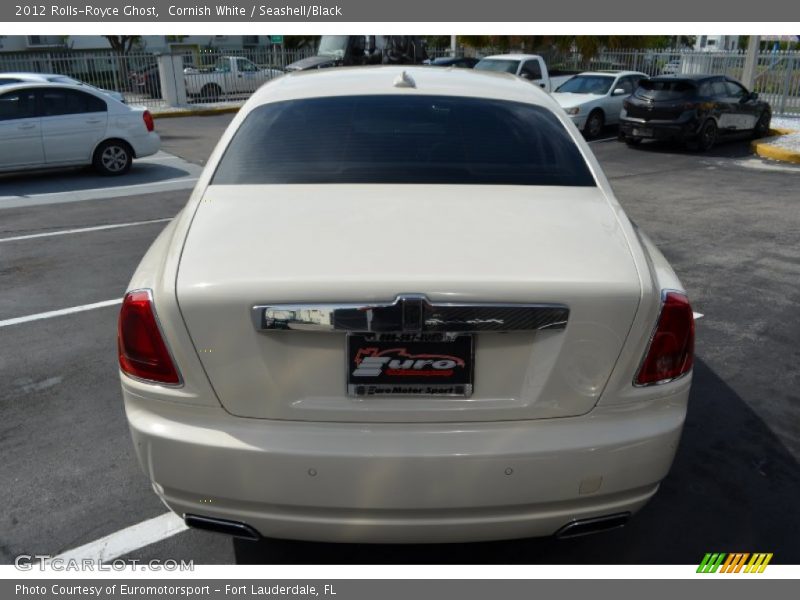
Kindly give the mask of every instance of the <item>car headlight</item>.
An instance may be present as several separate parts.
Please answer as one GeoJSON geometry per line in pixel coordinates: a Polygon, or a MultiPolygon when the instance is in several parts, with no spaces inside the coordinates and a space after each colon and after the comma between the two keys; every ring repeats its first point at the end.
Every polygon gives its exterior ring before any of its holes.
{"type": "Polygon", "coordinates": [[[581,108],[577,107],[566,108],[565,110],[568,115],[575,115],[579,114],[581,108]]]}

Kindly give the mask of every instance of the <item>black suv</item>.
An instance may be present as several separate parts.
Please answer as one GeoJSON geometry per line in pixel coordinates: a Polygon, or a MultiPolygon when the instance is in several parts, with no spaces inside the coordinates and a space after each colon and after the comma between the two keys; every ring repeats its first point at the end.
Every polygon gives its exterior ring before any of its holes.
{"type": "Polygon", "coordinates": [[[749,91],[738,82],[728,77],[717,75],[664,75],[641,81],[634,93],[624,103],[620,118],[619,139],[631,145],[636,145],[644,139],[671,139],[684,142],[691,148],[703,151],[710,149],[721,136],[748,135],[761,138],[768,133],[771,117],[771,110],[768,103],[758,99],[757,93],[749,91]]]}

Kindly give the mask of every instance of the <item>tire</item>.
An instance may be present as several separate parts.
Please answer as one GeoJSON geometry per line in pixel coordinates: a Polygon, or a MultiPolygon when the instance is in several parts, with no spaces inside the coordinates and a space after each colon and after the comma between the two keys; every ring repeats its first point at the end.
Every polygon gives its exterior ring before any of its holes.
{"type": "Polygon", "coordinates": [[[128,172],[132,166],[133,152],[131,148],[126,142],[119,140],[106,140],[99,145],[94,152],[92,164],[95,170],[100,174],[106,176],[117,176],[122,175],[128,172]]]}
{"type": "Polygon", "coordinates": [[[769,110],[765,110],[760,116],[753,131],[753,137],[757,139],[767,136],[769,132],[771,119],[771,114],[769,110]]]}
{"type": "Polygon", "coordinates": [[[717,140],[718,130],[715,122],[713,119],[709,119],[702,126],[698,135],[697,139],[687,144],[690,149],[695,151],[704,152],[708,151],[713,147],[717,140]]]}
{"type": "Polygon", "coordinates": [[[211,83],[204,85],[200,92],[201,99],[210,102],[218,102],[222,94],[222,90],[219,85],[211,83]]]}
{"type": "Polygon", "coordinates": [[[586,139],[593,139],[599,136],[604,127],[605,123],[604,113],[598,109],[594,109],[589,115],[584,125],[583,132],[586,139]]]}
{"type": "Polygon", "coordinates": [[[633,147],[640,145],[642,141],[642,138],[626,137],[624,141],[628,146],[633,147]]]}

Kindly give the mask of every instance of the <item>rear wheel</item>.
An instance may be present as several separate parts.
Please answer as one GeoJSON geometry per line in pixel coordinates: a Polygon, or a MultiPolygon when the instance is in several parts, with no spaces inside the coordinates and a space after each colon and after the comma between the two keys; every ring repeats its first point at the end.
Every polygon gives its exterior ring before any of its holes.
{"type": "Polygon", "coordinates": [[[587,139],[593,139],[599,136],[603,129],[605,122],[603,111],[597,109],[592,111],[588,117],[583,130],[584,134],[587,139]]]}
{"type": "Polygon", "coordinates": [[[754,129],[753,134],[753,138],[761,138],[766,136],[769,132],[770,125],[771,119],[771,114],[769,110],[765,110],[760,116],[754,129]]]}
{"type": "Polygon", "coordinates": [[[213,84],[206,84],[201,90],[200,95],[202,99],[208,102],[216,102],[219,100],[222,93],[222,90],[219,85],[211,83],[213,84]]]}
{"type": "Polygon", "coordinates": [[[715,121],[709,119],[704,123],[696,140],[689,143],[688,147],[693,150],[704,152],[708,151],[713,147],[717,140],[718,130],[715,121]]]}
{"type": "Polygon", "coordinates": [[[108,140],[101,143],[95,151],[93,158],[93,166],[98,173],[107,176],[117,176],[127,173],[130,169],[132,165],[133,152],[128,144],[119,140],[108,140]]]}

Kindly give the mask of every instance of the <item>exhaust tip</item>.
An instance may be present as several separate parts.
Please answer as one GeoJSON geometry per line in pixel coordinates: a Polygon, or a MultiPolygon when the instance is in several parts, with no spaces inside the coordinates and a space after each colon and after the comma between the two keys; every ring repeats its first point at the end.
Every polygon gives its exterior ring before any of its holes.
{"type": "Polygon", "coordinates": [[[565,525],[555,533],[555,537],[559,539],[566,539],[584,536],[607,531],[622,527],[630,520],[631,512],[625,512],[604,516],[575,520],[565,525]]]}
{"type": "Polygon", "coordinates": [[[216,518],[190,514],[184,514],[184,520],[186,525],[192,528],[220,533],[239,538],[248,540],[257,541],[261,539],[260,534],[252,527],[244,523],[230,520],[216,518]]]}

